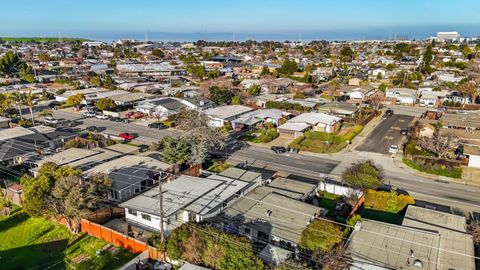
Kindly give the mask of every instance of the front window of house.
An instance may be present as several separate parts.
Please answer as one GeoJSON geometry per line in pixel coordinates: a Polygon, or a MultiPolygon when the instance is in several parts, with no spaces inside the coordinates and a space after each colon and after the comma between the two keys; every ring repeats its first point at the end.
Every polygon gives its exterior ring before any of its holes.
{"type": "Polygon", "coordinates": [[[142,214],[142,219],[149,221],[151,221],[151,216],[147,214],[142,214]]]}
{"type": "Polygon", "coordinates": [[[128,209],[128,213],[131,215],[137,216],[137,211],[133,209],[128,209]]]}

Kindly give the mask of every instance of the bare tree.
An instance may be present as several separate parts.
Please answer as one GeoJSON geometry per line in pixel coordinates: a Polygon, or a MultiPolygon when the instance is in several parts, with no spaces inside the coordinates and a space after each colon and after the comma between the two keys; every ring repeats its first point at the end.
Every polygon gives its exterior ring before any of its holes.
{"type": "Polygon", "coordinates": [[[186,132],[181,136],[191,143],[191,152],[190,163],[194,164],[203,162],[210,151],[221,149],[225,144],[225,135],[217,128],[210,126],[210,118],[201,112],[194,110],[185,110],[178,114],[178,128],[186,132]]]}
{"type": "MultiPolygon", "coordinates": [[[[467,225],[467,232],[472,235],[473,240],[475,244],[475,245],[480,246],[480,220],[476,219],[472,219],[470,223],[468,224],[467,225]]],[[[471,217],[473,216],[472,214],[471,217]]]]}
{"type": "Polygon", "coordinates": [[[326,253],[316,252],[312,255],[312,260],[317,264],[315,268],[319,268],[327,270],[342,270],[349,269],[353,261],[347,245],[345,244],[339,244],[330,251],[326,253]]]}
{"type": "Polygon", "coordinates": [[[450,152],[454,150],[458,146],[459,140],[457,136],[449,132],[444,134],[440,134],[440,132],[436,131],[431,138],[424,136],[420,138],[419,143],[420,147],[426,150],[437,154],[439,158],[446,158],[450,152]]]}

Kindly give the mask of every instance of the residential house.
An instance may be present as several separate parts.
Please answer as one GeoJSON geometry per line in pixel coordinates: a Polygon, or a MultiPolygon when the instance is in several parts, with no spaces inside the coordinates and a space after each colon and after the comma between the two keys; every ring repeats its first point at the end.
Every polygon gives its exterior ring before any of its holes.
{"type": "Polygon", "coordinates": [[[0,161],[4,166],[8,166],[20,164],[31,158],[41,154],[44,151],[52,151],[57,148],[63,146],[64,143],[74,138],[77,134],[71,131],[42,126],[36,126],[31,128],[17,127],[0,130],[0,161]]]}
{"type": "Polygon", "coordinates": [[[445,90],[439,91],[424,91],[426,90],[422,91],[419,100],[419,106],[431,107],[435,107],[443,103],[443,102],[449,94],[449,92],[445,90]]]}
{"type": "Polygon", "coordinates": [[[172,97],[162,97],[158,98],[147,100],[140,102],[135,106],[135,110],[151,116],[165,117],[179,113],[182,109],[195,109],[194,105],[188,102],[185,102],[181,99],[176,98],[172,97]]]}
{"type": "Polygon", "coordinates": [[[310,130],[331,133],[336,132],[340,127],[342,119],[338,117],[321,113],[311,113],[303,113],[289,120],[284,124],[278,127],[277,129],[281,137],[296,138],[302,135],[304,131],[310,130]]]}
{"type": "Polygon", "coordinates": [[[112,181],[112,186],[108,193],[108,199],[117,202],[123,202],[141,193],[150,188],[161,179],[166,176],[162,173],[169,171],[172,166],[155,159],[149,157],[134,155],[126,155],[97,165],[85,171],[84,174],[87,177],[93,174],[100,173],[107,174],[112,181]]]}
{"type": "Polygon", "coordinates": [[[295,251],[300,241],[302,232],[311,222],[314,218],[325,215],[325,210],[319,207],[296,200],[278,193],[267,187],[257,187],[225,209],[214,219],[223,224],[223,230],[229,232],[243,235],[251,239],[256,242],[262,241],[295,251]],[[288,210],[278,206],[280,205],[288,205],[288,210]]]}
{"type": "Polygon", "coordinates": [[[258,124],[271,123],[277,127],[280,123],[280,119],[286,119],[292,114],[278,109],[260,109],[254,111],[248,112],[242,115],[238,118],[232,121],[232,125],[234,129],[240,129],[244,128],[251,129],[255,128],[258,124]]]}
{"type": "Polygon", "coordinates": [[[352,269],[425,269],[429,270],[470,269],[475,269],[473,242],[472,236],[466,232],[466,226],[465,217],[410,205],[407,210],[401,226],[368,220],[358,222],[350,237],[349,246],[353,261],[352,269]]]}
{"type": "Polygon", "coordinates": [[[386,97],[389,98],[395,99],[398,104],[412,105],[416,103],[417,95],[417,90],[413,89],[405,88],[392,88],[386,90],[386,97]]]}
{"type": "Polygon", "coordinates": [[[224,105],[226,106],[221,106],[205,110],[204,112],[210,119],[210,124],[215,127],[223,127],[227,123],[231,123],[242,115],[247,113],[253,111],[253,109],[249,107],[241,105],[224,105]]]}
{"type": "MultiPolygon", "coordinates": [[[[167,234],[180,225],[189,221],[200,222],[204,219],[213,217],[219,213],[219,212],[233,203],[239,198],[257,186],[261,184],[261,174],[236,168],[230,168],[217,175],[212,175],[206,178],[195,177],[183,175],[172,181],[162,184],[162,190],[164,219],[163,221],[165,230],[167,234]]],[[[150,231],[160,231],[160,225],[159,190],[155,188],[137,196],[119,205],[125,209],[125,217],[127,223],[143,228],[150,231]]]]}
{"type": "Polygon", "coordinates": [[[350,103],[341,102],[338,102],[334,103],[327,103],[318,107],[317,110],[319,112],[344,118],[354,118],[357,113],[358,113],[359,109],[359,107],[355,105],[350,103]]]}

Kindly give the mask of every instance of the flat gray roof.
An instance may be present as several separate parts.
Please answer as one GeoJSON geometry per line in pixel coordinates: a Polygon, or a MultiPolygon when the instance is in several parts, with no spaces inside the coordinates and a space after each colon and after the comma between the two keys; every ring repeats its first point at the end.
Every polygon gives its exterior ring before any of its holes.
{"type": "MultiPolygon", "coordinates": [[[[440,237],[437,233],[428,232],[380,222],[368,220],[364,220],[361,224],[361,229],[353,231],[350,237],[349,248],[354,262],[364,262],[368,264],[389,269],[421,269],[434,270],[441,269],[437,267],[438,252],[437,248],[439,247],[440,237]],[[422,269],[413,265],[415,259],[420,260],[423,265],[422,269]],[[413,250],[414,258],[410,257],[413,250]],[[407,264],[410,259],[410,266],[407,264]]],[[[361,269],[372,269],[367,267],[361,269]]]]}
{"type": "Polygon", "coordinates": [[[316,187],[316,185],[295,180],[281,177],[277,177],[267,185],[277,192],[284,195],[289,197],[293,199],[300,199],[305,195],[313,191],[316,187]]]}
{"type": "Polygon", "coordinates": [[[299,243],[301,238],[301,233],[309,224],[316,214],[322,213],[324,209],[316,206],[292,199],[271,191],[271,189],[263,187],[257,187],[228,207],[223,212],[224,216],[228,219],[245,223],[253,223],[256,229],[266,232],[283,239],[295,243],[299,243]],[[275,206],[285,207],[291,210],[282,209],[275,206]],[[266,215],[267,211],[271,211],[271,215],[266,215]]]}
{"type": "Polygon", "coordinates": [[[259,178],[261,178],[261,174],[253,171],[250,171],[234,167],[231,167],[220,173],[219,175],[227,177],[238,180],[249,182],[255,181],[259,178]]]}
{"type": "Polygon", "coordinates": [[[127,155],[98,165],[85,171],[85,174],[100,173],[108,174],[112,180],[112,188],[119,190],[149,178],[148,173],[150,171],[164,171],[170,168],[172,166],[158,160],[143,156],[131,155],[127,155]]]}
{"type": "MultiPolygon", "coordinates": [[[[180,210],[184,209],[202,215],[206,215],[213,209],[217,207],[225,200],[229,198],[247,186],[250,182],[219,175],[214,175],[204,178],[183,175],[178,178],[170,182],[166,183],[162,186],[164,201],[164,212],[167,217],[174,214],[180,210]]],[[[137,196],[119,205],[125,208],[130,208],[150,213],[159,216],[159,190],[155,188],[137,196]]]]}
{"type": "Polygon", "coordinates": [[[241,105],[224,105],[226,106],[221,106],[205,110],[204,113],[209,116],[215,118],[226,119],[240,115],[250,111],[253,111],[253,109],[249,107],[241,105]]]}
{"type": "Polygon", "coordinates": [[[437,232],[440,236],[440,243],[439,248],[441,249],[439,261],[440,265],[440,269],[449,269],[454,266],[459,269],[475,269],[473,242],[472,236],[466,233],[466,221],[464,217],[442,212],[415,206],[409,206],[405,215],[402,226],[437,232]],[[465,254],[466,256],[458,255],[460,254],[465,254]]]}

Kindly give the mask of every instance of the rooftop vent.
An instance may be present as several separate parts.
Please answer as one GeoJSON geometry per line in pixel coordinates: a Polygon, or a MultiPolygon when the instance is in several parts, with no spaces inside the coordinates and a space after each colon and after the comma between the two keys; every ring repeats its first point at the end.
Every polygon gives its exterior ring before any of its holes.
{"type": "Polygon", "coordinates": [[[415,259],[413,265],[416,267],[423,268],[423,262],[421,260],[417,259],[415,259]]]}
{"type": "Polygon", "coordinates": [[[270,217],[272,213],[272,211],[271,210],[267,210],[265,213],[267,217],[270,217]]]}

